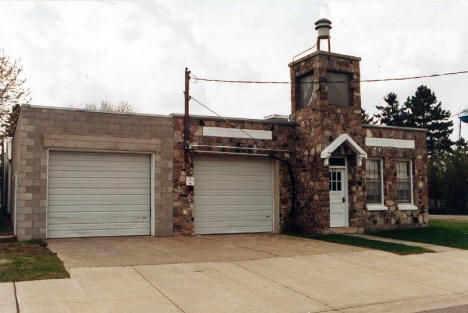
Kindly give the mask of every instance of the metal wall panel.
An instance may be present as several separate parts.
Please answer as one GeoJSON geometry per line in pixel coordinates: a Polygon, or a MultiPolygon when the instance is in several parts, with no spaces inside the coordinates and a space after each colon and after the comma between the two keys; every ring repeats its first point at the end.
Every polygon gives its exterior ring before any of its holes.
{"type": "Polygon", "coordinates": [[[194,218],[195,234],[239,233],[254,232],[273,232],[273,165],[270,159],[257,157],[203,156],[195,159],[194,169],[195,183],[195,205],[194,218]]]}
{"type": "Polygon", "coordinates": [[[149,235],[151,230],[150,224],[151,204],[151,176],[150,155],[140,154],[57,151],[51,151],[49,155],[48,174],[48,193],[47,238],[136,235],[149,235]]]}

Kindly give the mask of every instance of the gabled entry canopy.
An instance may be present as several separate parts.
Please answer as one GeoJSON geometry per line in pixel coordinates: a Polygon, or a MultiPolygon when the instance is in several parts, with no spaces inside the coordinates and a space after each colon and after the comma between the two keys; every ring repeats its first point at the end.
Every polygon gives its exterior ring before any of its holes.
{"type": "Polygon", "coordinates": [[[341,145],[346,142],[351,149],[356,153],[357,165],[360,166],[362,165],[362,159],[367,159],[367,154],[351,137],[347,134],[341,134],[329,145],[321,152],[321,158],[324,159],[325,166],[329,166],[329,159],[334,151],[341,145]]]}

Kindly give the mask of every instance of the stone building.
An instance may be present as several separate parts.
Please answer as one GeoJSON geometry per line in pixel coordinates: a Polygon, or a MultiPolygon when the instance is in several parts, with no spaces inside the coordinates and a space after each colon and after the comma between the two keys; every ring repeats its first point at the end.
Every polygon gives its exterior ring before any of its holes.
{"type": "Polygon", "coordinates": [[[8,205],[18,239],[131,235],[179,235],[260,232],[354,232],[401,227],[425,226],[428,221],[426,130],[420,129],[361,124],[360,58],[323,51],[317,51],[289,64],[291,76],[291,113],[290,117],[272,116],[262,119],[223,118],[204,116],[190,116],[188,147],[184,147],[184,116],[179,114],[164,116],[94,112],[79,110],[23,106],[12,145],[9,187],[10,193],[8,205]]]}

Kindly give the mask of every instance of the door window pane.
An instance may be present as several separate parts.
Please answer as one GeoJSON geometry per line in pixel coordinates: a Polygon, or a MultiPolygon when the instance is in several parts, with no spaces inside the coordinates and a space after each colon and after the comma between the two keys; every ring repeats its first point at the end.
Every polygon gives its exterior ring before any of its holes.
{"type": "Polygon", "coordinates": [[[342,191],[342,178],[341,171],[336,171],[338,170],[331,169],[329,173],[329,190],[332,191],[342,191]]]}
{"type": "Polygon", "coordinates": [[[368,203],[382,203],[383,196],[382,193],[382,185],[381,164],[381,160],[374,160],[370,159],[366,161],[366,199],[368,203]]]}

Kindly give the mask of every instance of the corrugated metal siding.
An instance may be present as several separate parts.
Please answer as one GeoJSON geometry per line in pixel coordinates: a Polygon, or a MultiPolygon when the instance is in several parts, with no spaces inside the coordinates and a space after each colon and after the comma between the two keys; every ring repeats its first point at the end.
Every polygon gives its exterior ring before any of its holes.
{"type": "Polygon", "coordinates": [[[270,159],[254,157],[203,156],[195,159],[194,167],[195,185],[195,210],[194,214],[195,234],[235,233],[254,232],[273,232],[273,165],[270,159]]]}
{"type": "Polygon", "coordinates": [[[79,152],[65,152],[51,151],[49,155],[48,176],[48,201],[47,234],[48,238],[104,236],[139,235],[150,235],[151,189],[151,173],[150,156],[141,154],[79,152]]]}

